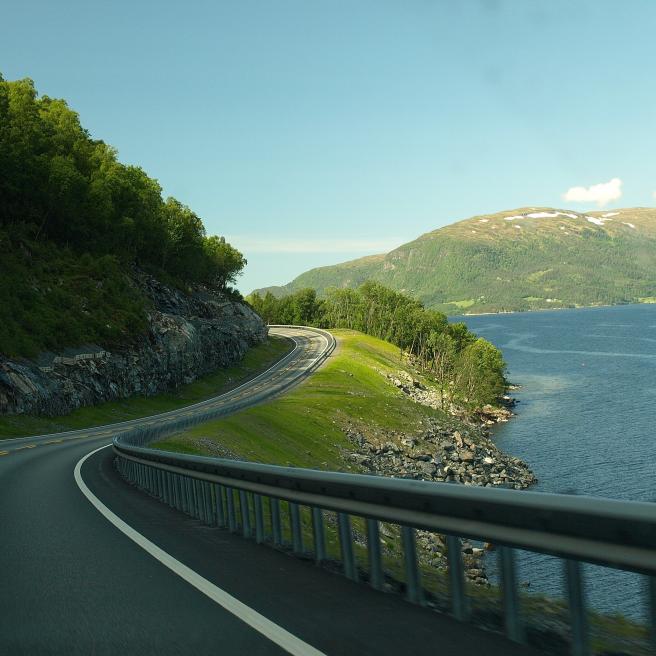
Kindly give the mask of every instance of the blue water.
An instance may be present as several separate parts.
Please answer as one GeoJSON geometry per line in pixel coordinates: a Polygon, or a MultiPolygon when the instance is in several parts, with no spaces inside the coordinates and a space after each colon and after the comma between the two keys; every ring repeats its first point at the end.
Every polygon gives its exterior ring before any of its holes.
{"type": "MultiPolygon", "coordinates": [[[[509,379],[522,387],[514,395],[518,402],[515,419],[495,429],[495,441],[502,450],[525,459],[540,480],[533,490],[547,492],[569,492],[613,498],[656,501],[656,305],[627,306],[466,317],[461,317],[470,328],[502,349],[508,367],[509,379]]],[[[601,610],[639,617],[643,612],[643,581],[639,576],[591,566],[586,568],[586,585],[590,603],[601,610]]],[[[560,563],[555,559],[522,552],[520,560],[520,580],[530,581],[531,590],[560,595],[562,588],[560,563]]]]}

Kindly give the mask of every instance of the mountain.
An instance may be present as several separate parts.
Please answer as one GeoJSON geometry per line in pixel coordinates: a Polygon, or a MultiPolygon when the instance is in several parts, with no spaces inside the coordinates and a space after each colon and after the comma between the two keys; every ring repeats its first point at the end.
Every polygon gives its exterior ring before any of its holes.
{"type": "Polygon", "coordinates": [[[434,230],[386,254],[370,256],[305,272],[285,286],[256,290],[261,294],[269,291],[278,297],[308,287],[314,288],[322,296],[329,287],[356,287],[370,279],[419,298],[425,305],[451,314],[525,310],[645,302],[656,302],[656,208],[632,208],[581,213],[576,211],[541,207],[530,207],[477,216],[434,230]]]}

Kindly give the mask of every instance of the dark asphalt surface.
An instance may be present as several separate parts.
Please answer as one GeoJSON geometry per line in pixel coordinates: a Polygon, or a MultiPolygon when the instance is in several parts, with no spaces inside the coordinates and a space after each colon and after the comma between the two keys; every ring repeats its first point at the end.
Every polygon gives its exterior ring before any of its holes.
{"type": "MultiPolygon", "coordinates": [[[[0,654],[282,654],[282,649],[191,586],[115,528],[84,497],[72,476],[76,463],[88,453],[110,441],[107,435],[58,443],[35,442],[35,446],[12,451],[0,459],[0,520],[2,547],[0,562],[0,654]]],[[[81,469],[82,478],[96,496],[130,526],[188,567],[313,647],[329,654],[396,654],[434,652],[448,656],[475,653],[510,656],[533,653],[496,636],[411,605],[396,595],[379,593],[299,559],[217,529],[208,528],[126,484],[114,471],[110,447],[91,456],[81,469]]]]}

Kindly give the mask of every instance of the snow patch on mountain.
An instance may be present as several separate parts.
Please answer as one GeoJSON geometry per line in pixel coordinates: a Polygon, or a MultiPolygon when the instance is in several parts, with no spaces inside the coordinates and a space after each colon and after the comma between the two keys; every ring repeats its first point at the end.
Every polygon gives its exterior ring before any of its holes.
{"type": "Polygon", "coordinates": [[[510,221],[528,218],[540,219],[541,218],[554,218],[560,216],[564,216],[575,219],[579,217],[577,214],[565,212],[557,212],[537,212],[507,217],[504,217],[504,220],[510,221]]]}

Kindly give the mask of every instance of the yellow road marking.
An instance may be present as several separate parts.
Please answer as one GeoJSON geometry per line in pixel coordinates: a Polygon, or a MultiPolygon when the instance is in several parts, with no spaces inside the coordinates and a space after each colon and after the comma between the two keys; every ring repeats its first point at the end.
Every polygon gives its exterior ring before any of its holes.
{"type": "Polygon", "coordinates": [[[60,443],[64,440],[62,439],[55,439],[57,440],[44,441],[43,444],[51,444],[60,443]]]}
{"type": "Polygon", "coordinates": [[[35,448],[37,446],[34,444],[28,444],[30,445],[25,445],[14,449],[15,451],[25,449],[35,448]]]}
{"type": "Polygon", "coordinates": [[[9,453],[9,451],[0,451],[0,456],[8,455],[9,453]]]}

